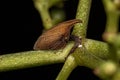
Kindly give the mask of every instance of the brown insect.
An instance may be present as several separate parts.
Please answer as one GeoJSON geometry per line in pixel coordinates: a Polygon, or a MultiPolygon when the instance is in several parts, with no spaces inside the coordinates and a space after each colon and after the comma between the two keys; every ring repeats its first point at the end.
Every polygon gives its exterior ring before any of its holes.
{"type": "Polygon", "coordinates": [[[75,23],[81,23],[82,21],[78,19],[74,19],[72,20],[66,21],[59,24],[43,33],[38,39],[35,43],[34,48],[34,50],[49,50],[47,49],[54,50],[64,48],[67,42],[69,41],[70,37],[70,33],[72,28],[75,23]]]}

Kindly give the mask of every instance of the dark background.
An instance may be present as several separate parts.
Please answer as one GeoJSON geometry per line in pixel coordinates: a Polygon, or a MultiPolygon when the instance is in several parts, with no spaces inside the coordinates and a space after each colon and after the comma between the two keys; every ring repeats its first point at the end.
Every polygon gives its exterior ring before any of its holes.
{"type": "MultiPolygon", "coordinates": [[[[40,35],[43,28],[42,29],[42,24],[41,19],[38,12],[37,11],[34,7],[32,0],[12,0],[14,1],[8,0],[3,0],[0,2],[1,4],[1,9],[2,7],[0,14],[1,13],[0,17],[1,21],[0,28],[0,55],[5,54],[9,54],[15,52],[19,52],[33,50],[33,47],[34,43],[38,37],[40,35]]],[[[0,80],[17,80],[19,79],[24,80],[22,79],[31,80],[54,80],[58,74],[61,69],[63,65],[62,63],[60,64],[55,64],[46,66],[42,66],[31,68],[24,69],[11,71],[5,72],[0,73],[0,80]]],[[[106,18],[101,0],[93,0],[90,15],[88,27],[87,37],[93,39],[100,40],[101,42],[102,38],[101,36],[104,30],[105,22],[106,18]]],[[[95,76],[92,72],[92,70],[85,67],[77,67],[71,74],[68,80],[99,80],[99,78],[95,76]]],[[[67,17],[66,20],[72,19],[75,18],[76,11],[78,0],[65,0],[65,4],[64,8],[66,12],[67,17]]]]}

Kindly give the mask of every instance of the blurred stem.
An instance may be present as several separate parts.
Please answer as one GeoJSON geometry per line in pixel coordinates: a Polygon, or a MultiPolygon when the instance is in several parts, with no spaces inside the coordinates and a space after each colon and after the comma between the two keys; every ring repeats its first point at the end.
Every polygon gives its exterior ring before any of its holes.
{"type": "Polygon", "coordinates": [[[52,27],[53,26],[51,18],[49,13],[49,9],[48,0],[33,0],[34,2],[35,7],[38,11],[39,12],[43,23],[44,29],[48,29],[52,27]]]}
{"type": "Polygon", "coordinates": [[[113,77],[113,79],[111,80],[119,80],[120,78],[120,70],[119,68],[113,77]]]}
{"type": "MultiPolygon", "coordinates": [[[[91,5],[91,1],[93,0],[79,0],[77,11],[76,18],[82,20],[82,23],[80,24],[76,24],[73,31],[73,34],[77,36],[82,37],[82,39],[84,39],[86,36],[87,27],[88,23],[89,15],[91,5]]],[[[85,40],[83,40],[83,41],[84,41],[85,40]]]]}
{"type": "Polygon", "coordinates": [[[73,56],[70,55],[67,59],[64,65],[57,78],[55,79],[58,80],[67,80],[67,79],[70,74],[77,66],[77,64],[73,56]]]}
{"type": "Polygon", "coordinates": [[[55,25],[65,20],[66,19],[66,15],[63,9],[61,8],[54,8],[50,11],[53,24],[54,25],[55,25]]]}
{"type": "Polygon", "coordinates": [[[102,0],[103,2],[106,13],[107,20],[106,25],[105,31],[103,35],[104,40],[111,43],[112,41],[113,43],[113,40],[117,33],[119,29],[118,30],[119,24],[119,17],[120,15],[117,9],[116,10],[116,6],[115,6],[113,1],[109,0],[102,0]]]}
{"type": "Polygon", "coordinates": [[[118,27],[119,23],[119,15],[111,12],[112,13],[108,13],[107,16],[107,20],[105,32],[117,33],[118,31],[118,29],[119,25],[118,27]]]}
{"type": "Polygon", "coordinates": [[[49,8],[55,5],[59,5],[63,0],[48,0],[49,4],[49,8]]]}
{"type": "Polygon", "coordinates": [[[49,8],[53,6],[62,2],[64,0],[33,0],[35,7],[38,11],[40,14],[44,28],[44,29],[48,29],[52,27],[53,25],[53,23],[49,12],[49,8]]]}
{"type": "Polygon", "coordinates": [[[115,59],[119,64],[120,58],[120,33],[118,33],[114,39],[113,38],[114,42],[112,44],[111,50],[110,51],[114,50],[114,52],[112,54],[111,52],[112,56],[110,56],[114,59],[115,57],[115,59]],[[113,57],[113,55],[114,55],[114,56],[113,57]]]}
{"type": "Polygon", "coordinates": [[[110,55],[110,59],[113,60],[118,63],[119,61],[117,57],[117,51],[114,45],[115,41],[115,39],[117,35],[119,28],[118,30],[119,26],[119,18],[120,14],[119,13],[117,8],[116,10],[116,7],[114,3],[114,1],[108,0],[102,0],[103,2],[104,7],[105,9],[107,20],[104,34],[103,35],[103,39],[109,43],[110,43],[109,47],[110,53],[111,51],[110,55]]]}

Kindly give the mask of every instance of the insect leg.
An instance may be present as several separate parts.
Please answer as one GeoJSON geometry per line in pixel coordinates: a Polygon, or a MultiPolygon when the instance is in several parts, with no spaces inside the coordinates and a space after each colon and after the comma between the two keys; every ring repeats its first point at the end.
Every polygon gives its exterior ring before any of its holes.
{"type": "Polygon", "coordinates": [[[71,35],[70,38],[70,40],[75,41],[75,43],[69,54],[73,53],[78,46],[81,45],[82,38],[77,37],[79,36],[71,35]]]}

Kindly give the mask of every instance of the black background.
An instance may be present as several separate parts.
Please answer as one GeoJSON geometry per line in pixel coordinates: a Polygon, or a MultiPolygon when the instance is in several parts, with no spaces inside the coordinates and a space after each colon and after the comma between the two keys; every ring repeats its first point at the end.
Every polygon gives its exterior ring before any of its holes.
{"type": "MultiPolygon", "coordinates": [[[[33,50],[33,47],[34,43],[38,37],[40,35],[43,28],[42,29],[42,24],[41,19],[38,12],[37,11],[34,7],[32,0],[12,0],[14,1],[8,0],[3,0],[0,2],[1,6],[0,14],[1,19],[0,23],[0,55],[5,54],[9,54],[15,52],[19,52],[33,50]]],[[[56,64],[52,65],[44,66],[37,67],[24,69],[11,71],[5,72],[0,73],[0,80],[16,80],[20,79],[22,80],[24,79],[29,80],[54,80],[58,74],[61,69],[63,65],[62,63],[60,64],[56,64]]],[[[89,22],[88,26],[87,37],[93,39],[102,41],[102,37],[101,36],[104,30],[105,23],[106,17],[103,6],[101,0],[93,0],[91,9],[90,14],[89,22]]],[[[92,72],[92,70],[85,67],[77,67],[71,74],[68,80],[99,80],[99,78],[95,76],[92,72]]],[[[76,11],[78,0],[65,0],[65,4],[64,8],[66,12],[67,17],[66,21],[67,20],[75,18],[76,11]]]]}

